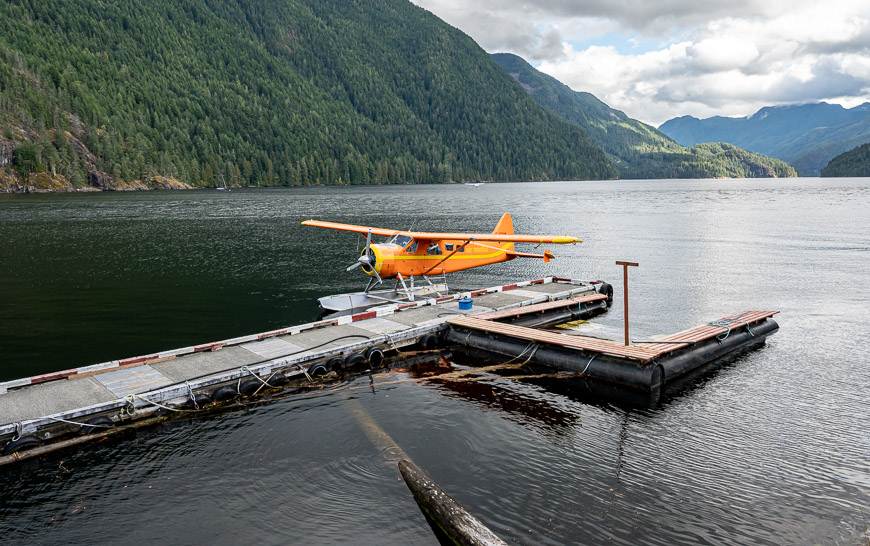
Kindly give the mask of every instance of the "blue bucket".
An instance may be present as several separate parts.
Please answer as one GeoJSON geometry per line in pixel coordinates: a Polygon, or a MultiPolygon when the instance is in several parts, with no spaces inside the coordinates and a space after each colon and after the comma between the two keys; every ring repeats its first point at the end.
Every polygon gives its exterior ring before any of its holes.
{"type": "Polygon", "coordinates": [[[472,309],[473,305],[473,301],[471,297],[467,296],[458,299],[458,306],[459,310],[468,311],[472,309]]]}

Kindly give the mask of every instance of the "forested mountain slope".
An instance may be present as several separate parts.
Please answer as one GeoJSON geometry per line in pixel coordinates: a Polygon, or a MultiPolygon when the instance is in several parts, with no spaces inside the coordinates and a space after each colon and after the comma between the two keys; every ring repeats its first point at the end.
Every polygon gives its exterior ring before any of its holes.
{"type": "Polygon", "coordinates": [[[821,172],[821,175],[827,177],[870,177],[870,143],[866,143],[840,155],[833,158],[821,172]]]}
{"type": "Polygon", "coordinates": [[[520,57],[512,54],[498,53],[491,57],[540,105],[566,120],[583,128],[614,162],[623,178],[686,178],[733,177],[796,176],[795,171],[784,162],[742,150],[735,146],[721,145],[706,145],[702,147],[686,148],[654,128],[631,118],[621,111],[613,109],[590,93],[574,91],[551,76],[541,73],[520,57]]]}
{"type": "Polygon", "coordinates": [[[716,141],[729,142],[753,151],[782,159],[795,166],[799,173],[806,176],[818,176],[821,168],[835,156],[870,140],[870,102],[847,109],[838,104],[819,103],[765,107],[749,117],[736,118],[719,116],[703,119],[686,116],[672,119],[659,126],[662,132],[684,145],[716,141]]]}
{"type": "Polygon", "coordinates": [[[38,172],[58,183],[109,185],[163,174],[197,185],[247,185],[432,182],[469,179],[522,180],[613,178],[617,170],[581,129],[541,109],[507,77],[469,37],[404,0],[126,0],[21,0],[0,2],[0,178],[26,180],[38,172]]]}

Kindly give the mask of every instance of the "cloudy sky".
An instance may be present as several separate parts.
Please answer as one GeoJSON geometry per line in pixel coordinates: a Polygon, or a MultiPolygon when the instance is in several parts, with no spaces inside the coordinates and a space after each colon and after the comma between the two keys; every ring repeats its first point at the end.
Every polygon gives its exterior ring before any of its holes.
{"type": "Polygon", "coordinates": [[[726,0],[412,0],[473,37],[487,52],[508,51],[523,56],[539,69],[578,90],[588,91],[632,116],[655,126],[673,116],[747,115],[766,105],[820,101],[837,102],[849,107],[870,100],[870,0],[726,0]]]}

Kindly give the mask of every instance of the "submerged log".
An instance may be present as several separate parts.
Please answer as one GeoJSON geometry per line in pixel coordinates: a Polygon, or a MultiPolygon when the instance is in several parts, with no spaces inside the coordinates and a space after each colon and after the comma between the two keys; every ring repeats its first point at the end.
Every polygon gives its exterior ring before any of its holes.
{"type": "Polygon", "coordinates": [[[499,545],[507,545],[482,523],[464,509],[459,503],[440,488],[425,472],[408,460],[401,460],[398,464],[400,472],[422,511],[432,525],[454,544],[466,546],[499,545]]]}

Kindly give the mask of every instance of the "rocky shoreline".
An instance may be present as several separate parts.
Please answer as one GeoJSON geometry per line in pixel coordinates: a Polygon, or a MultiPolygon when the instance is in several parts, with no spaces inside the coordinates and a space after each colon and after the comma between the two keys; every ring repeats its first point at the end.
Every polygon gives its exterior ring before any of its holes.
{"type": "Polygon", "coordinates": [[[74,185],[66,177],[46,172],[30,173],[25,180],[16,174],[0,169],[0,193],[63,193],[86,192],[120,191],[190,190],[196,188],[191,185],[172,177],[154,175],[135,180],[126,180],[116,179],[105,173],[97,171],[88,172],[87,183],[83,185],[74,185]]]}

